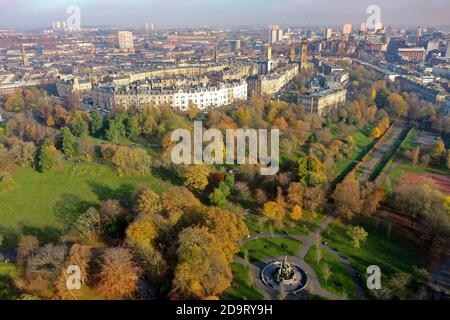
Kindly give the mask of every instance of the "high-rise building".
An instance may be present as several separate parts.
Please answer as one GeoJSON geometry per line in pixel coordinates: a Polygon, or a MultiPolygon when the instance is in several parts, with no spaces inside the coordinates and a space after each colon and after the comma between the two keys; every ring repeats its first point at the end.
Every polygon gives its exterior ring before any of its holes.
{"type": "Polygon", "coordinates": [[[269,28],[269,43],[272,44],[276,42],[282,41],[283,37],[283,29],[278,25],[270,25],[269,28]]]}
{"type": "Polygon", "coordinates": [[[448,58],[450,58],[450,39],[447,43],[447,48],[445,57],[448,58]]]}
{"type": "Polygon", "coordinates": [[[154,31],[154,24],[149,22],[146,22],[145,27],[145,28],[147,32],[151,32],[154,31]]]}
{"type": "Polygon", "coordinates": [[[422,27],[419,26],[416,31],[416,43],[418,43],[423,34],[423,30],[422,27]]]}
{"type": "Polygon", "coordinates": [[[241,40],[237,39],[239,40],[231,40],[229,41],[229,45],[230,51],[235,52],[240,50],[241,48],[241,40]]]}
{"type": "Polygon", "coordinates": [[[332,29],[330,28],[326,28],[325,31],[325,39],[330,39],[332,36],[332,29]]]}
{"type": "Polygon", "coordinates": [[[350,35],[352,32],[352,24],[348,23],[344,25],[343,28],[343,35],[350,35]]]}
{"type": "Polygon", "coordinates": [[[360,34],[364,34],[367,33],[368,29],[367,23],[366,22],[362,22],[364,23],[361,23],[360,28],[360,34]]]}
{"type": "Polygon", "coordinates": [[[134,47],[133,40],[133,36],[132,32],[126,31],[119,31],[118,33],[119,45],[120,49],[125,50],[133,49],[134,47]]]}
{"type": "Polygon", "coordinates": [[[429,41],[428,41],[426,54],[430,54],[429,53],[434,50],[439,50],[440,46],[440,42],[439,41],[431,40],[429,41]]]}
{"type": "Polygon", "coordinates": [[[272,58],[272,47],[270,44],[267,48],[266,54],[266,58],[267,60],[271,60],[272,58]]]}

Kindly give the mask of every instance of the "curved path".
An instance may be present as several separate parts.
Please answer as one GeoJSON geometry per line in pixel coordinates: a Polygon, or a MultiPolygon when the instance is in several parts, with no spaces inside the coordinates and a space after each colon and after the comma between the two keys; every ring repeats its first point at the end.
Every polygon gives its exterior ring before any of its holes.
{"type": "MultiPolygon", "coordinates": [[[[335,218],[332,216],[326,216],[316,229],[311,235],[307,236],[289,235],[291,234],[264,233],[247,238],[241,241],[240,245],[259,239],[266,239],[276,237],[289,238],[297,240],[303,243],[294,256],[288,256],[289,261],[301,267],[308,274],[308,282],[307,291],[302,291],[294,295],[288,295],[286,299],[294,300],[301,299],[307,299],[308,293],[321,296],[333,300],[343,300],[341,297],[321,287],[317,274],[314,270],[304,259],[306,255],[312,246],[316,245],[318,238],[335,218]]],[[[237,263],[250,266],[252,278],[256,287],[264,296],[268,300],[279,300],[279,294],[265,285],[261,279],[261,271],[266,265],[274,260],[280,260],[285,257],[275,257],[267,259],[263,261],[249,262],[237,255],[234,260],[237,263]]],[[[356,289],[357,299],[365,299],[364,289],[357,271],[349,262],[349,261],[338,253],[322,243],[321,247],[328,252],[340,260],[345,267],[349,270],[354,280],[356,289]]]]}

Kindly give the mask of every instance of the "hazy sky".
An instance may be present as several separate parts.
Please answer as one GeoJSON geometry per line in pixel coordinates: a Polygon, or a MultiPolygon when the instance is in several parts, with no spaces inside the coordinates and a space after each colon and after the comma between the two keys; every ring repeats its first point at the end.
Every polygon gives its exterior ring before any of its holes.
{"type": "Polygon", "coordinates": [[[52,20],[65,20],[68,16],[65,9],[70,5],[78,5],[81,10],[81,25],[120,25],[127,26],[142,25],[147,21],[152,22],[156,26],[215,25],[262,25],[273,23],[295,25],[340,25],[346,22],[359,23],[367,19],[366,8],[370,5],[378,5],[381,9],[381,17],[384,24],[397,26],[402,25],[436,25],[449,24],[450,10],[450,0],[0,0],[0,28],[30,28],[50,26],[52,20]]]}

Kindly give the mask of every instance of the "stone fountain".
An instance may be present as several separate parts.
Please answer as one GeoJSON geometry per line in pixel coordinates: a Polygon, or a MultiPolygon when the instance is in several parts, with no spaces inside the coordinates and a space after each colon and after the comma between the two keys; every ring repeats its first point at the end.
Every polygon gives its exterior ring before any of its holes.
{"type": "Polygon", "coordinates": [[[287,257],[283,257],[285,258],[281,261],[275,261],[266,265],[263,269],[261,273],[261,278],[265,285],[274,290],[280,293],[283,288],[285,293],[296,293],[304,289],[308,283],[308,279],[305,271],[298,266],[288,262],[287,257]]]}

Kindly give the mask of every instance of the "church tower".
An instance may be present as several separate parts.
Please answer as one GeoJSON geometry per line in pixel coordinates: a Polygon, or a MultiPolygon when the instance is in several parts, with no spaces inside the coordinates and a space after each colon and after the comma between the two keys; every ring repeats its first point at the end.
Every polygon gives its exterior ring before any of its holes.
{"type": "Polygon", "coordinates": [[[21,49],[22,55],[22,62],[24,67],[29,67],[30,64],[29,61],[28,57],[25,51],[24,47],[23,45],[21,49]]]}

